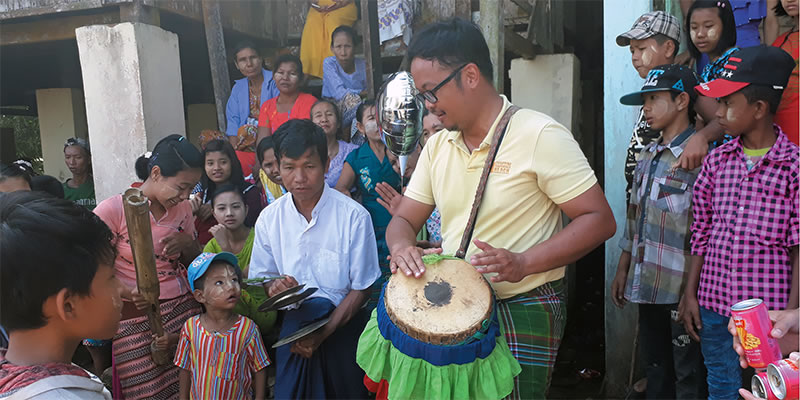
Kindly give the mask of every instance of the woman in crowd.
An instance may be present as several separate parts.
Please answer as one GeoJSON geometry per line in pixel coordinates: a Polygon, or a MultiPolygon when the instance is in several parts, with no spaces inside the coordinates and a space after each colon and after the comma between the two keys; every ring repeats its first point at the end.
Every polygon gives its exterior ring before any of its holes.
{"type": "Polygon", "coordinates": [[[244,221],[245,225],[249,227],[253,226],[262,208],[259,190],[253,185],[246,183],[244,179],[242,168],[230,143],[222,140],[215,140],[208,143],[203,152],[203,173],[199,184],[195,187],[191,201],[192,209],[196,217],[195,227],[198,234],[198,242],[202,245],[206,244],[213,237],[209,229],[216,225],[211,202],[217,187],[226,184],[231,184],[237,187],[242,193],[249,210],[244,221]]]}
{"type": "Polygon", "coordinates": [[[366,95],[366,64],[363,59],[355,57],[354,47],[355,43],[355,32],[352,27],[345,25],[336,28],[333,32],[331,39],[331,49],[334,55],[325,59],[323,64],[324,76],[323,81],[322,98],[334,99],[342,113],[342,125],[345,132],[350,134],[351,142],[358,145],[363,144],[366,139],[361,135],[355,135],[358,131],[355,126],[354,120],[358,106],[366,95]]]}
{"type": "Polygon", "coordinates": [[[795,61],[796,65],[790,76],[787,86],[784,90],[778,110],[775,114],[774,119],[775,123],[779,125],[787,136],[793,143],[798,144],[800,127],[800,102],[798,74],[798,60],[800,57],[800,45],[798,42],[798,10],[800,7],[798,0],[779,0],[773,10],[768,10],[776,16],[787,15],[793,19],[792,29],[777,37],[772,46],[779,47],[791,55],[795,61]]]}
{"type": "Polygon", "coordinates": [[[261,107],[258,123],[258,142],[266,136],[271,136],[277,129],[281,125],[290,119],[299,119],[306,118],[317,99],[312,95],[299,91],[304,79],[303,65],[299,58],[291,54],[286,54],[279,57],[276,61],[274,78],[279,91],[277,96],[266,101],[261,107]]]}
{"type": "Polygon", "coordinates": [[[352,26],[357,19],[357,8],[352,0],[311,0],[311,6],[307,15],[301,39],[301,59],[309,75],[317,77],[323,77],[323,60],[333,55],[328,45],[333,31],[341,25],[352,26]]]}
{"type": "Polygon", "coordinates": [[[73,177],[63,183],[64,198],[72,201],[91,210],[95,209],[96,203],[94,185],[91,166],[91,154],[88,142],[84,139],[80,138],[70,138],[65,142],[64,149],[65,162],[73,177]]]}
{"type": "Polygon", "coordinates": [[[122,195],[112,196],[98,204],[94,211],[108,226],[117,239],[115,243],[117,255],[114,262],[116,275],[124,285],[122,315],[118,331],[113,340],[112,350],[115,364],[115,392],[128,400],[146,398],[172,398],[178,395],[178,369],[172,364],[156,365],[150,356],[151,348],[166,351],[175,351],[181,327],[188,318],[199,313],[201,309],[190,292],[184,268],[200,253],[201,248],[195,240],[194,220],[190,203],[186,200],[200,178],[203,164],[202,154],[182,135],[170,135],[158,142],[151,154],[140,157],[136,162],[136,175],[144,181],[139,188],[149,200],[152,235],[160,293],[160,309],[165,335],[156,338],[152,337],[146,311],[148,303],[136,288],[136,274],[128,229],[123,209],[122,195]]]}
{"type": "Polygon", "coordinates": [[[27,191],[31,191],[31,181],[34,174],[32,167],[27,161],[22,160],[18,160],[8,164],[0,164],[0,193],[18,191],[22,190],[27,191]]]}
{"type": "Polygon", "coordinates": [[[335,188],[341,174],[344,162],[349,153],[358,148],[358,146],[339,139],[341,135],[340,132],[340,116],[338,108],[332,101],[323,99],[316,102],[312,108],[310,116],[312,121],[324,130],[327,142],[329,166],[325,176],[325,182],[332,188],[335,188]]]}

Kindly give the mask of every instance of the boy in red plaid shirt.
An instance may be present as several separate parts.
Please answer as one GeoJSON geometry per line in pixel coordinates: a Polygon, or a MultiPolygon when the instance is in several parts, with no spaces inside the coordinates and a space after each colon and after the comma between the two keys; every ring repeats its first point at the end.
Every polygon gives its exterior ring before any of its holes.
{"type": "Polygon", "coordinates": [[[689,277],[680,306],[680,313],[688,332],[700,341],[708,373],[709,399],[736,399],[742,381],[737,355],[731,347],[732,338],[727,328],[731,305],[746,299],[761,298],[771,311],[798,307],[798,244],[800,240],[800,222],[798,218],[798,146],[790,142],[779,126],[773,124],[773,117],[795,62],[789,55],[772,47],[758,46],[742,49],[730,56],[721,78],[695,87],[701,95],[719,99],[718,119],[723,128],[735,139],[714,150],[705,160],[695,184],[693,197],[692,258],[689,277]]]}

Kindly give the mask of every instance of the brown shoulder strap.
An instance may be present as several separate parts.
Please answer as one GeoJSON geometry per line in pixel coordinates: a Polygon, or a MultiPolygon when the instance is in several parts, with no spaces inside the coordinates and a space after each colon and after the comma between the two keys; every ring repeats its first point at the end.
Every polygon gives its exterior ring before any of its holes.
{"type": "Polygon", "coordinates": [[[476,192],[467,225],[464,231],[459,248],[455,256],[463,259],[469,246],[474,229],[475,223],[487,182],[489,174],[490,173],[499,147],[506,131],[507,126],[511,118],[520,108],[512,104],[505,112],[495,128],[492,140],[476,192]]]}

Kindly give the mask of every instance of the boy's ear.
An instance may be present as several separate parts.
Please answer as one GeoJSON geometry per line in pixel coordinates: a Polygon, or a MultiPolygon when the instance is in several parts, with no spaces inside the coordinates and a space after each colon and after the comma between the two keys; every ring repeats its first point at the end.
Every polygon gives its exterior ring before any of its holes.
{"type": "Polygon", "coordinates": [[[666,40],[661,47],[661,49],[664,53],[665,59],[672,63],[676,54],[676,48],[674,40],[666,40]]]}
{"type": "Polygon", "coordinates": [[[203,291],[199,289],[196,289],[192,292],[193,296],[197,302],[203,304],[205,303],[205,299],[203,293],[203,291]]]}
{"type": "MultiPolygon", "coordinates": [[[[76,296],[70,292],[67,288],[62,288],[55,296],[53,304],[55,309],[53,310],[58,317],[65,321],[76,317],[76,296]]],[[[45,301],[44,307],[47,308],[49,301],[45,301]]]]}
{"type": "Polygon", "coordinates": [[[766,118],[769,113],[770,109],[769,102],[762,100],[758,100],[753,104],[755,107],[755,116],[754,114],[755,119],[760,120],[766,118]]]}
{"type": "Polygon", "coordinates": [[[681,92],[676,99],[677,106],[679,111],[683,111],[688,109],[690,101],[690,97],[688,93],[684,92],[681,92]]]}

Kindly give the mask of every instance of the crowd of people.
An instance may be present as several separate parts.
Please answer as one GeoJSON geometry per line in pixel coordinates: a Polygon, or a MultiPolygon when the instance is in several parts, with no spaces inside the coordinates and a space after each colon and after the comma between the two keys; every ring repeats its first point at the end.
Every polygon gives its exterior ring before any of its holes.
{"type": "MultiPolygon", "coordinates": [[[[235,83],[227,106],[227,132],[202,135],[199,148],[180,135],[167,135],[135,163],[137,186],[147,198],[159,286],[158,308],[165,334],[156,337],[150,330],[148,299],[137,289],[136,266],[121,194],[95,202],[89,143],[79,138],[64,143],[65,162],[73,176],[63,184],[37,175],[24,160],[1,167],[0,187],[0,321],[4,350],[0,350],[0,398],[263,398],[268,395],[267,367],[275,366],[274,398],[369,398],[378,386],[357,364],[358,339],[379,300],[381,288],[395,272],[418,278],[425,274],[424,254],[458,254],[489,279],[506,343],[521,368],[508,398],[545,398],[566,322],[564,268],[613,236],[617,225],[597,178],[571,132],[547,115],[515,106],[492,86],[493,69],[485,39],[476,25],[458,18],[431,24],[415,36],[408,49],[411,72],[425,108],[421,138],[401,176],[398,158],[383,143],[374,103],[364,99],[364,65],[352,55],[357,35],[346,23],[329,30],[332,55],[307,72],[324,70],[322,100],[301,91],[305,66],[319,63],[283,54],[269,72],[252,44],[235,48],[235,64],[244,77],[235,83]],[[278,312],[257,310],[265,300],[300,285],[317,289],[307,300],[278,312]],[[321,318],[328,321],[318,330],[274,351],[268,350],[275,341],[321,318]],[[81,342],[92,355],[92,373],[70,362],[81,342]],[[479,214],[473,217],[473,188],[484,186],[479,214]],[[490,153],[495,154],[488,180],[481,184],[481,169],[490,153]],[[173,362],[159,366],[150,352],[169,352],[173,362]],[[110,370],[111,392],[96,377],[110,370]]],[[[608,298],[616,305],[638,304],[640,352],[646,366],[647,398],[724,399],[752,396],[742,388],[743,353],[730,322],[730,308],[737,301],[760,297],[769,308],[785,353],[797,351],[800,220],[798,213],[798,0],[780,0],[768,13],[794,17],[796,26],[769,46],[738,46],[734,6],[728,1],[696,0],[686,7],[685,26],[663,11],[644,14],[615,43],[630,48],[632,65],[644,83],[641,90],[621,97],[621,104],[640,107],[626,159],[627,211],[620,244],[622,252],[608,298]],[[676,64],[681,35],[689,34],[690,66],[676,64]]],[[[319,2],[331,15],[319,25],[326,30],[355,10],[351,1],[319,2]]]]}

